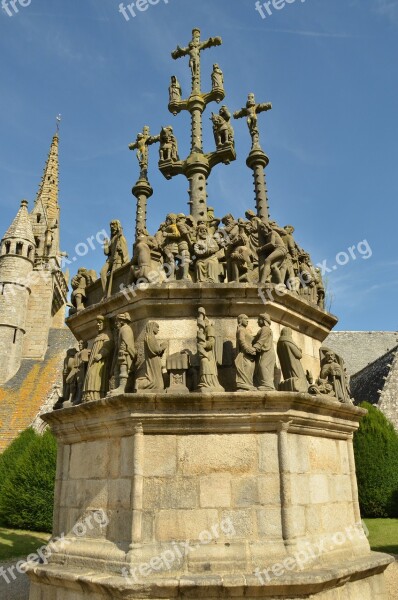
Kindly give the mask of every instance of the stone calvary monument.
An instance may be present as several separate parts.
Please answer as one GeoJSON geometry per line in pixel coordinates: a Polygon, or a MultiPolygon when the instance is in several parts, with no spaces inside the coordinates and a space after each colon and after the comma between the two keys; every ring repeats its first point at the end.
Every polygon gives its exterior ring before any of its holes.
{"type": "Polygon", "coordinates": [[[187,46],[173,51],[172,59],[189,58],[193,86],[187,100],[175,75],[169,87],[169,111],[175,115],[188,110],[192,121],[191,152],[185,160],[180,155],[172,126],[164,126],[158,136],[152,136],[147,125],[130,146],[139,160],[140,176],[132,191],[137,200],[135,243],[131,259],[120,222],[112,220],[110,240],[105,243],[106,263],[99,278],[82,268],[72,282],[74,307],[67,322],[79,345],[66,358],[63,397],[53,412],[44,416],[59,441],[53,538],[60,538],[47,564],[29,564],[30,600],[222,598],[385,600],[384,571],[392,558],[371,551],[361,525],[352,438],[365,411],[352,405],[343,359],[321,344],[338,320],[325,310],[325,292],[320,273],[312,266],[310,256],[295,242],[293,226],[280,226],[270,218],[265,173],[269,160],[260,143],[260,114],[273,108],[270,103],[258,103],[251,92],[244,107],[233,114],[234,119],[246,118],[252,142],[247,164],[254,176],[255,206],[238,219],[230,214],[218,219],[208,203],[207,184],[213,168],[236,160],[232,111],[225,104],[212,118],[216,150],[205,153],[202,135],[203,115],[208,104],[225,100],[224,77],[220,66],[214,63],[210,92],[202,92],[201,53],[223,43],[219,36],[203,41],[197,28],[187,46]],[[189,181],[189,215],[169,213],[152,236],[147,229],[147,203],[153,192],[149,180],[149,151],[153,144],[159,144],[159,168],[167,179],[183,174],[189,181]]]}

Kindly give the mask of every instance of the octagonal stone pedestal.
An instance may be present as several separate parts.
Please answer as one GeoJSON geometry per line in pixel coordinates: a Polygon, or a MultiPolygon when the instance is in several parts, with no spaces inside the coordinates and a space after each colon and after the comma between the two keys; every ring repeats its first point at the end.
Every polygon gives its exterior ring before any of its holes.
{"type": "Polygon", "coordinates": [[[59,442],[54,525],[54,536],[66,536],[53,551],[48,564],[31,564],[28,573],[31,580],[30,600],[69,600],[207,598],[358,600],[386,600],[383,572],[392,560],[388,555],[372,553],[361,526],[352,439],[364,410],[337,403],[332,399],[286,392],[250,393],[245,394],[125,395],[55,412],[45,416],[59,442]]]}

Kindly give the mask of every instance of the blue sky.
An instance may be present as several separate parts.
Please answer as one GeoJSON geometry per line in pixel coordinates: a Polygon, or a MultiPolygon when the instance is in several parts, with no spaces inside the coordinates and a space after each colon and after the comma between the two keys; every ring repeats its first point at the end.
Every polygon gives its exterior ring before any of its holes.
{"type": "MultiPolygon", "coordinates": [[[[366,261],[361,255],[328,274],[328,289],[332,296],[331,311],[341,318],[337,329],[368,330],[398,330],[396,311],[398,288],[397,209],[398,191],[397,162],[398,152],[397,102],[398,0],[295,0],[262,19],[252,0],[162,0],[127,21],[119,11],[120,0],[33,0],[11,17],[0,10],[1,83],[0,106],[0,200],[2,233],[9,225],[23,197],[29,200],[32,207],[58,114],[62,114],[60,150],[61,173],[62,245],[72,258],[76,245],[109,225],[109,220],[120,218],[131,248],[136,206],[130,191],[138,176],[137,160],[127,147],[146,123],[157,134],[162,125],[173,124],[183,158],[189,151],[190,132],[187,114],[174,117],[167,111],[169,77],[176,73],[186,94],[191,83],[187,60],[172,61],[170,53],[177,45],[187,45],[193,27],[200,27],[204,37],[222,35],[223,46],[203,53],[203,82],[209,82],[212,63],[218,62],[224,72],[228,107],[233,111],[244,105],[249,91],[255,92],[258,101],[273,103],[273,110],[260,117],[263,146],[271,159],[267,172],[271,214],[281,225],[294,224],[298,243],[310,252],[315,263],[327,260],[328,268],[336,264],[336,255],[366,239],[373,253],[366,261]]],[[[238,160],[229,166],[217,166],[209,180],[209,201],[219,217],[230,211],[237,217],[254,204],[251,174],[244,163],[251,145],[244,121],[235,123],[238,160]]],[[[149,228],[153,233],[168,211],[187,212],[187,182],[182,176],[168,183],[157,170],[157,149],[152,152],[150,179],[155,192],[149,203],[149,228]]],[[[72,265],[72,272],[82,265],[99,270],[104,258],[100,247],[72,265]]],[[[211,105],[204,121],[206,152],[215,149],[210,120],[211,105]]]]}

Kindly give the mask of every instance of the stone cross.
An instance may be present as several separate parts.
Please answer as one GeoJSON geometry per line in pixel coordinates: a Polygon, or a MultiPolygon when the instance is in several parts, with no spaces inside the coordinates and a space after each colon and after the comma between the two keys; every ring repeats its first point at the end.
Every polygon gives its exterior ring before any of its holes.
{"type": "Polygon", "coordinates": [[[214,37],[202,42],[200,38],[201,33],[199,29],[194,29],[192,32],[192,39],[186,48],[182,48],[178,45],[176,50],[172,52],[172,58],[175,59],[181,58],[189,55],[190,58],[189,63],[192,75],[192,94],[200,93],[201,89],[201,52],[206,49],[221,45],[222,41],[220,37],[214,37]]]}
{"type": "Polygon", "coordinates": [[[147,180],[148,169],[149,153],[149,146],[160,141],[160,136],[150,136],[150,130],[148,126],[144,126],[143,131],[137,135],[136,141],[128,146],[130,150],[137,150],[136,155],[139,163],[140,169],[140,179],[144,179],[147,180]]]}
{"type": "Polygon", "coordinates": [[[254,94],[250,93],[247,100],[246,107],[234,113],[234,118],[237,119],[245,117],[247,118],[247,122],[252,140],[252,149],[256,149],[261,147],[259,139],[258,118],[258,114],[272,109],[272,103],[262,103],[258,104],[256,103],[254,94]]]}

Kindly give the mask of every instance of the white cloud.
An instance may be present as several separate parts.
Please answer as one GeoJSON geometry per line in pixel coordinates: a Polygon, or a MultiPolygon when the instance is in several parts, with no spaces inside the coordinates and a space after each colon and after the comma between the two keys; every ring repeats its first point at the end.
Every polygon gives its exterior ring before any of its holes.
{"type": "Polygon", "coordinates": [[[375,0],[375,8],[378,13],[382,15],[387,17],[389,20],[395,24],[398,24],[398,0],[375,0]]]}

